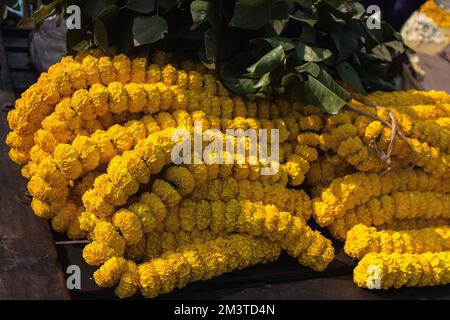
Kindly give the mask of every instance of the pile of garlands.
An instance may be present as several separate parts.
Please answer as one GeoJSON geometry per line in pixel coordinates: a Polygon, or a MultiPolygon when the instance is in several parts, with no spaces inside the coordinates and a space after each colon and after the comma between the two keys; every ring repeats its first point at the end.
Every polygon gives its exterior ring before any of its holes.
{"type": "Polygon", "coordinates": [[[275,260],[283,249],[303,265],[322,272],[334,258],[334,249],[331,241],[307,224],[311,216],[321,227],[327,227],[336,239],[346,240],[345,249],[352,258],[361,259],[354,273],[355,284],[365,287],[371,275],[369,266],[379,266],[382,288],[450,283],[450,259],[448,242],[450,210],[450,94],[435,91],[425,92],[412,91],[389,93],[378,92],[368,96],[356,95],[340,113],[331,116],[312,105],[303,105],[287,98],[247,101],[238,96],[233,96],[198,62],[173,60],[165,53],[157,52],[149,62],[143,58],[130,59],[122,54],[110,59],[96,51],[88,51],[73,57],[66,57],[52,67],[16,101],[16,108],[7,114],[11,131],[7,138],[11,159],[23,166],[22,173],[28,180],[28,190],[33,197],[31,206],[37,216],[51,220],[52,227],[72,239],[86,239],[90,241],[83,250],[83,257],[88,264],[98,266],[93,278],[100,287],[114,287],[119,298],[130,297],[138,291],[149,298],[186,286],[190,282],[210,279],[232,271],[275,260]],[[218,129],[226,140],[226,129],[279,129],[280,151],[280,167],[275,175],[261,175],[262,164],[173,164],[170,153],[178,142],[171,139],[176,129],[193,130],[194,121],[201,122],[203,130],[218,129]]]}

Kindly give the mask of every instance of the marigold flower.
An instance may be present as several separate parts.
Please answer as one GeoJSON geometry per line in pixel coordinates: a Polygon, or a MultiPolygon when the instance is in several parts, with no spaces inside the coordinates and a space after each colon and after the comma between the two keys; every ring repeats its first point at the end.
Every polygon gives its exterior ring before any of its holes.
{"type": "Polygon", "coordinates": [[[141,239],[143,234],[141,225],[139,217],[133,212],[125,209],[121,209],[113,215],[112,220],[113,225],[119,228],[123,237],[128,245],[134,245],[138,243],[141,239]]]}
{"type": "Polygon", "coordinates": [[[144,234],[140,241],[137,244],[133,245],[127,245],[125,249],[124,257],[128,260],[135,261],[133,262],[138,262],[143,261],[144,256],[145,254],[147,242],[147,236],[144,234]]]}
{"type": "Polygon", "coordinates": [[[117,153],[121,154],[125,151],[131,149],[134,144],[134,139],[130,131],[125,127],[116,124],[109,128],[106,132],[110,140],[113,144],[115,148],[117,153]]]}
{"type": "Polygon", "coordinates": [[[103,84],[107,85],[113,82],[117,81],[116,71],[115,70],[112,63],[110,58],[106,57],[101,57],[98,62],[98,67],[100,78],[103,84]]]}
{"type": "Polygon", "coordinates": [[[124,84],[128,82],[130,80],[131,76],[131,63],[130,59],[126,56],[122,54],[120,54],[116,56],[111,60],[116,71],[117,79],[117,81],[122,83],[124,84]]]}
{"type": "Polygon", "coordinates": [[[31,195],[37,199],[45,202],[52,203],[50,202],[60,201],[64,199],[68,196],[68,188],[60,188],[49,185],[45,180],[38,176],[33,176],[28,183],[27,187],[31,195]]]}
{"type": "MultiPolygon", "coordinates": [[[[126,167],[117,165],[123,163],[123,157],[117,156],[115,161],[112,160],[109,165],[107,171],[107,175],[111,182],[119,189],[119,193],[121,193],[126,196],[132,195],[137,192],[139,187],[139,183],[128,170],[126,167]]],[[[121,203],[122,206],[125,203],[121,203]]],[[[126,199],[124,197],[124,202],[126,199]]]]}
{"type": "Polygon", "coordinates": [[[299,123],[300,128],[303,132],[308,130],[317,132],[321,130],[323,126],[323,122],[321,117],[318,115],[313,114],[313,115],[308,116],[304,117],[301,117],[299,123]]]}
{"type": "Polygon", "coordinates": [[[303,182],[305,178],[305,174],[309,171],[309,164],[307,160],[300,156],[293,154],[288,157],[286,163],[282,165],[288,174],[290,185],[294,186],[298,186],[303,182]]]}
{"type": "Polygon", "coordinates": [[[181,199],[182,198],[181,196],[170,184],[163,180],[158,179],[154,181],[152,188],[152,192],[158,196],[163,202],[167,207],[173,207],[177,205],[181,199]]]}
{"type": "Polygon", "coordinates": [[[89,94],[90,100],[94,107],[95,112],[97,116],[101,117],[107,114],[108,111],[110,111],[108,101],[109,95],[108,97],[108,92],[107,87],[104,86],[99,83],[94,83],[89,90],[89,94]]]}
{"type": "Polygon", "coordinates": [[[87,81],[89,85],[93,85],[99,83],[100,83],[99,65],[99,60],[93,56],[92,55],[88,55],[82,59],[82,66],[85,71],[86,71],[87,75],[87,81]]]}
{"type": "Polygon", "coordinates": [[[82,119],[87,121],[90,120],[94,120],[97,116],[96,110],[94,105],[91,100],[89,91],[82,89],[84,90],[78,90],[72,95],[71,100],[71,106],[82,119]]]}
{"type": "Polygon", "coordinates": [[[119,82],[113,82],[109,84],[107,88],[109,96],[109,107],[112,113],[119,114],[123,112],[128,110],[128,95],[123,84],[119,82]]]}
{"type": "Polygon", "coordinates": [[[132,60],[131,73],[131,83],[141,83],[145,82],[145,76],[147,64],[147,60],[144,58],[136,58],[132,60]]]}
{"type": "Polygon", "coordinates": [[[195,185],[195,181],[193,176],[188,169],[184,167],[172,166],[166,172],[164,176],[165,180],[174,185],[176,189],[181,196],[185,196],[191,193],[194,189],[195,185]]]}
{"type": "Polygon", "coordinates": [[[70,145],[66,144],[59,144],[55,149],[53,156],[54,161],[58,168],[63,174],[67,180],[75,180],[81,175],[83,171],[83,167],[81,163],[78,159],[78,155],[74,147],[70,145]]]}
{"type": "Polygon", "coordinates": [[[82,163],[83,169],[87,171],[91,171],[95,169],[99,164],[100,158],[100,154],[98,148],[92,140],[85,136],[77,136],[72,143],[72,146],[78,155],[78,160],[82,163]]]}
{"type": "Polygon", "coordinates": [[[35,134],[34,138],[37,145],[43,150],[48,153],[53,153],[54,149],[56,148],[57,142],[53,135],[45,130],[39,129],[35,134]]]}
{"type": "Polygon", "coordinates": [[[99,152],[100,158],[99,162],[102,163],[106,163],[112,159],[116,154],[115,146],[110,139],[110,137],[107,133],[107,132],[101,130],[97,130],[90,138],[90,139],[97,147],[99,152]]]}
{"type": "Polygon", "coordinates": [[[77,218],[78,208],[73,202],[68,202],[66,206],[61,210],[52,218],[51,223],[54,230],[58,232],[66,232],[69,227],[72,221],[76,219],[77,218]]]}
{"type": "Polygon", "coordinates": [[[125,270],[120,278],[119,283],[115,290],[115,294],[120,298],[124,298],[133,296],[137,291],[139,287],[139,277],[138,268],[135,263],[131,261],[127,261],[127,265],[125,270]]]}
{"type": "Polygon", "coordinates": [[[96,284],[101,287],[112,287],[117,284],[124,273],[127,269],[128,265],[127,261],[121,257],[112,257],[103,264],[98,270],[94,272],[93,276],[96,284]]]}
{"type": "Polygon", "coordinates": [[[31,203],[31,207],[34,213],[39,217],[43,219],[49,219],[56,215],[58,211],[62,208],[61,204],[54,201],[50,202],[52,203],[47,203],[38,199],[39,198],[33,198],[32,202],[31,203]]]}
{"type": "Polygon", "coordinates": [[[106,217],[111,215],[114,211],[114,207],[110,204],[103,198],[97,194],[95,189],[91,189],[86,192],[82,197],[83,205],[84,203],[85,208],[94,214],[98,217],[106,217]]]}
{"type": "Polygon", "coordinates": [[[159,197],[154,193],[150,193],[146,192],[147,193],[142,193],[140,199],[140,203],[142,203],[148,206],[156,220],[156,222],[158,225],[163,223],[167,213],[166,207],[163,202],[161,198],[159,197]]]}
{"type": "Polygon", "coordinates": [[[80,215],[78,219],[80,224],[80,227],[82,230],[92,232],[94,229],[99,220],[95,215],[89,212],[85,211],[83,211],[80,215]]]}
{"type": "Polygon", "coordinates": [[[115,250],[111,247],[104,243],[95,241],[92,241],[84,247],[82,255],[84,260],[90,265],[94,265],[97,266],[101,265],[107,261],[111,258],[115,256],[115,250]]]}
{"type": "MultiPolygon", "coordinates": [[[[85,231],[81,229],[81,227],[78,219],[76,218],[72,220],[71,221],[66,232],[68,238],[71,239],[81,239],[86,238],[87,235],[85,231]]],[[[81,208],[79,208],[77,213],[77,217],[81,212],[81,208]]]]}

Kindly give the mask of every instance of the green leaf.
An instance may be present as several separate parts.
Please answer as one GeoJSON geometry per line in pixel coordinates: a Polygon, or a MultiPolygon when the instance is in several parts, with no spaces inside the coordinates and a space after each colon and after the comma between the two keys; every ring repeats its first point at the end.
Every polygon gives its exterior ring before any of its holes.
{"type": "Polygon", "coordinates": [[[5,19],[6,19],[8,12],[6,5],[3,1],[1,2],[0,3],[0,23],[5,19]]]}
{"type": "Polygon", "coordinates": [[[208,13],[209,5],[209,1],[201,0],[196,0],[191,3],[190,9],[192,18],[192,19],[194,23],[192,27],[193,29],[197,27],[205,21],[208,13]]]}
{"type": "Polygon", "coordinates": [[[324,1],[319,1],[317,5],[317,15],[319,23],[322,29],[328,33],[336,32],[340,32],[339,28],[345,27],[346,23],[350,22],[353,13],[346,13],[339,11],[336,7],[331,4],[324,1]]]}
{"type": "Polygon", "coordinates": [[[261,58],[257,62],[251,66],[246,69],[250,73],[255,74],[256,77],[259,77],[268,72],[273,71],[281,65],[285,58],[283,47],[280,45],[266,54],[261,58]]]}
{"type": "Polygon", "coordinates": [[[364,15],[366,12],[365,6],[358,2],[356,2],[352,4],[353,6],[353,8],[354,14],[352,18],[357,19],[361,19],[364,15]]]}
{"type": "MultiPolygon", "coordinates": [[[[47,18],[53,14],[54,14],[55,10],[62,2],[62,0],[56,0],[46,5],[44,5],[39,9],[32,14],[32,20],[33,20],[35,24],[40,25],[47,18]]],[[[31,22],[29,18],[24,18],[18,26],[23,27],[30,26],[30,22],[31,22]]]]}
{"type": "Polygon", "coordinates": [[[294,13],[295,14],[290,15],[291,18],[297,21],[299,21],[307,24],[312,27],[314,27],[318,21],[316,17],[313,15],[309,13],[299,10],[294,13]]]}
{"type": "Polygon", "coordinates": [[[94,23],[94,29],[93,27],[94,37],[94,43],[106,52],[108,52],[109,47],[108,32],[106,26],[101,19],[96,19],[94,23]]]}
{"type": "Polygon", "coordinates": [[[19,1],[15,0],[5,0],[7,1],[2,2],[6,4],[7,7],[15,9],[19,8],[19,1]]]}
{"type": "Polygon", "coordinates": [[[317,78],[317,81],[318,80],[329,88],[338,95],[341,99],[346,100],[350,97],[350,93],[339,85],[324,68],[321,68],[320,74],[317,78]]]}
{"type": "Polygon", "coordinates": [[[141,13],[149,13],[155,10],[155,0],[128,0],[127,5],[128,8],[133,11],[141,13]]]}
{"type": "Polygon", "coordinates": [[[281,80],[281,84],[284,88],[285,87],[289,86],[292,82],[297,80],[301,78],[302,77],[298,74],[294,73],[289,73],[285,75],[284,75],[281,80]]]}
{"type": "Polygon", "coordinates": [[[349,84],[355,89],[360,92],[364,94],[366,94],[366,92],[364,87],[358,74],[354,68],[347,62],[344,61],[336,66],[337,73],[338,73],[342,80],[346,81],[349,84]]]}
{"type": "Polygon", "coordinates": [[[320,67],[316,63],[310,62],[308,62],[300,66],[298,66],[294,68],[297,73],[308,73],[314,77],[318,77],[321,71],[320,67]]]}
{"type": "Polygon", "coordinates": [[[335,44],[338,51],[338,62],[342,61],[347,59],[351,53],[356,51],[358,48],[358,41],[356,36],[350,32],[336,32],[331,34],[335,44]]]}
{"type": "Polygon", "coordinates": [[[233,17],[229,23],[229,26],[238,28],[254,30],[262,28],[266,23],[268,23],[271,17],[271,11],[270,0],[238,0],[235,4],[233,17]]]}
{"type": "Polygon", "coordinates": [[[84,9],[90,18],[95,19],[102,16],[102,14],[107,13],[105,12],[110,11],[112,6],[116,6],[116,1],[114,0],[97,0],[93,1],[86,1],[86,5],[85,5],[84,9]]]}
{"type": "Polygon", "coordinates": [[[214,62],[216,60],[218,53],[218,41],[217,36],[214,30],[212,29],[208,29],[205,33],[204,39],[205,51],[206,58],[214,62]]]}
{"type": "Polygon", "coordinates": [[[394,56],[398,56],[399,55],[405,51],[405,47],[403,43],[400,41],[390,41],[383,44],[387,47],[388,47],[394,56]]]}
{"type": "Polygon", "coordinates": [[[295,48],[295,46],[292,39],[287,38],[283,37],[272,37],[268,38],[257,38],[250,40],[250,43],[254,43],[263,42],[268,44],[273,48],[280,46],[286,51],[291,50],[295,48]]]}
{"type": "Polygon", "coordinates": [[[268,73],[263,74],[259,80],[255,85],[255,86],[253,87],[258,88],[264,87],[270,85],[271,80],[270,79],[270,72],[266,72],[268,73]]]}
{"type": "Polygon", "coordinates": [[[350,97],[350,94],[335,81],[325,69],[321,69],[319,76],[315,77],[311,75],[308,75],[308,79],[305,83],[305,89],[308,100],[313,104],[320,107],[327,113],[335,114],[346,104],[346,100],[350,97]]]}
{"type": "Polygon", "coordinates": [[[17,28],[33,28],[35,25],[35,20],[32,18],[22,18],[17,24],[17,28]]]}
{"type": "Polygon", "coordinates": [[[300,42],[296,47],[296,53],[298,58],[304,61],[317,62],[319,62],[327,59],[332,56],[332,52],[328,49],[318,48],[311,47],[305,44],[300,42]]]}
{"type": "Polygon", "coordinates": [[[285,20],[271,20],[265,27],[269,35],[278,36],[283,32],[287,25],[289,20],[287,19],[283,19],[285,20]]]}
{"type": "Polygon", "coordinates": [[[135,18],[133,22],[133,26],[132,31],[134,39],[134,45],[139,46],[156,42],[164,37],[168,30],[168,26],[166,21],[163,17],[155,15],[155,16],[146,17],[140,16],[135,18]]]}
{"type": "Polygon", "coordinates": [[[346,105],[346,101],[344,100],[338,95],[329,87],[313,77],[309,74],[308,79],[305,83],[305,91],[308,101],[314,105],[318,106],[325,112],[332,114],[337,114],[342,107],[346,105]]]}
{"type": "Polygon", "coordinates": [[[388,49],[383,43],[372,48],[370,55],[373,57],[382,61],[390,62],[392,61],[392,57],[388,49]]]}

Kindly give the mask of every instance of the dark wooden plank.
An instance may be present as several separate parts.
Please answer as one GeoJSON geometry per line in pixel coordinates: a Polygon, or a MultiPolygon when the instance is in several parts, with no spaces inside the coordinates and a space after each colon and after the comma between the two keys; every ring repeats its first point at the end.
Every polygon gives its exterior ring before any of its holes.
{"type": "Polygon", "coordinates": [[[0,116],[0,183],[2,187],[0,195],[0,299],[68,299],[69,297],[64,276],[61,270],[48,223],[36,217],[29,206],[17,201],[17,195],[25,190],[26,182],[21,176],[19,167],[13,164],[7,156],[8,148],[4,143],[8,128],[6,114],[2,112],[0,116]]]}

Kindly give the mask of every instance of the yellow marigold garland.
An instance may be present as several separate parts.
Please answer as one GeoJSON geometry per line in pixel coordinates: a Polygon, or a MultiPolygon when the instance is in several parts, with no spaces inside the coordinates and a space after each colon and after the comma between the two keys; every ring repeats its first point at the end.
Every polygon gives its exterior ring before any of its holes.
{"type": "Polygon", "coordinates": [[[164,293],[168,293],[177,288],[182,288],[189,282],[209,279],[237,269],[241,269],[256,264],[276,260],[280,252],[280,247],[270,242],[239,235],[232,235],[227,237],[181,247],[177,251],[167,252],[161,257],[139,265],[136,270],[135,265],[121,258],[110,258],[99,270],[94,273],[94,279],[99,286],[106,287],[111,287],[118,283],[115,293],[122,297],[132,296],[139,288],[144,297],[151,298],[164,293]]]}
{"type": "Polygon", "coordinates": [[[317,222],[323,226],[328,225],[337,219],[342,218],[346,212],[354,208],[367,202],[372,198],[390,194],[399,191],[425,191],[446,193],[450,191],[450,180],[446,178],[442,178],[434,177],[419,169],[413,170],[406,169],[389,172],[385,175],[357,173],[338,178],[332,181],[330,185],[321,192],[320,197],[315,198],[313,201],[314,216],[317,222]]]}
{"type": "Polygon", "coordinates": [[[376,226],[390,223],[395,220],[407,220],[419,218],[423,218],[428,220],[443,219],[450,219],[450,211],[447,209],[450,204],[450,195],[433,192],[404,191],[406,192],[395,192],[390,195],[385,195],[373,198],[366,203],[355,208],[349,211],[341,218],[336,220],[330,227],[332,234],[339,239],[345,239],[347,231],[357,224],[363,224],[369,226],[376,226]]]}
{"type": "MultiPolygon", "coordinates": [[[[239,249],[231,250],[226,241],[265,241],[241,235],[228,235],[236,232],[269,239],[275,251],[284,248],[302,264],[320,271],[332,260],[334,253],[331,242],[304,224],[311,212],[311,201],[304,191],[287,189],[287,185],[298,186],[306,182],[314,196],[314,217],[322,226],[328,226],[335,238],[344,239],[350,228],[345,250],[358,259],[370,252],[388,253],[400,251],[403,255],[385,258],[389,264],[403,266],[404,260],[425,261],[429,256],[406,254],[446,250],[445,236],[448,224],[449,161],[450,139],[448,124],[450,97],[444,92],[419,92],[375,93],[365,97],[355,96],[365,103],[382,106],[376,109],[352,100],[352,110],[344,110],[337,115],[326,115],[314,106],[290,102],[286,99],[245,101],[239,97],[234,97],[203,67],[190,61],[173,61],[171,56],[158,51],[149,64],[144,58],[131,59],[121,55],[109,59],[96,51],[87,51],[74,58],[68,57],[41,75],[37,83],[24,93],[8,116],[11,132],[7,138],[11,159],[26,165],[21,172],[30,179],[28,187],[33,197],[32,208],[39,217],[51,218],[52,228],[75,239],[87,237],[91,240],[82,255],[89,264],[101,266],[93,277],[100,286],[115,287],[118,297],[129,297],[139,289],[147,296],[168,292],[191,281],[210,278],[238,267],[239,249]],[[280,129],[280,171],[272,176],[261,175],[261,164],[167,166],[173,143],[170,138],[176,128],[192,130],[194,121],[201,121],[205,129],[280,129]],[[198,256],[206,257],[209,249],[213,257],[204,260],[180,258],[180,252],[188,247],[198,256]],[[389,124],[393,116],[403,136],[393,136],[389,124]],[[129,202],[130,196],[137,193],[140,185],[152,186],[129,202]],[[388,157],[390,172],[383,176],[388,157]],[[175,277],[165,267],[180,271],[175,277]],[[412,164],[422,169],[405,170],[412,164]],[[141,268],[148,278],[143,282],[141,268]]],[[[389,269],[396,287],[406,277],[389,269]]],[[[268,257],[266,252],[254,262],[268,257]]],[[[358,285],[362,278],[354,277],[358,285]]]]}

